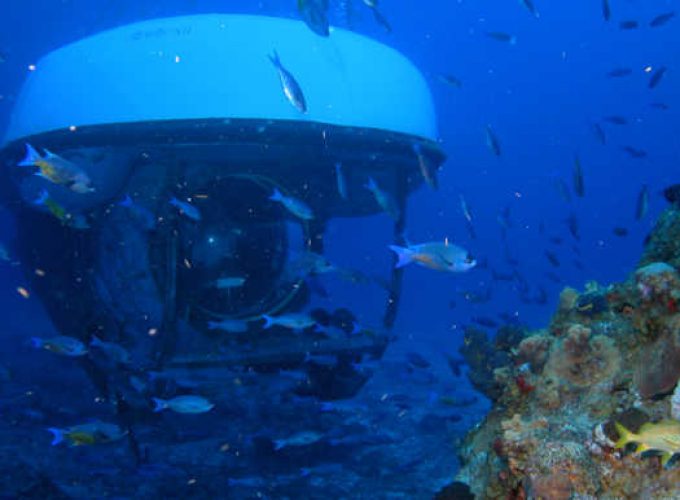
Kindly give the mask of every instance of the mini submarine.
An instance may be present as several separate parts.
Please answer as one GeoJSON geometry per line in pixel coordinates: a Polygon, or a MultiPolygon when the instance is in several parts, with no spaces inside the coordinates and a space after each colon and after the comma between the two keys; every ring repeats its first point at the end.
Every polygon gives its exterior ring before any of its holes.
{"type": "MultiPolygon", "coordinates": [[[[366,217],[381,210],[364,184],[370,176],[399,203],[401,216],[394,222],[395,243],[402,243],[406,198],[424,182],[412,145],[419,144],[424,158],[436,171],[445,159],[438,145],[434,105],[425,79],[409,60],[390,47],[343,29],[334,29],[328,38],[317,37],[301,21],[260,16],[212,14],[151,20],[123,26],[94,35],[48,53],[37,62],[18,95],[0,152],[4,165],[0,197],[16,218],[15,254],[22,264],[32,292],[39,297],[59,332],[86,340],[93,334],[121,344],[132,353],[136,366],[157,369],[216,369],[240,366],[263,370],[303,363],[309,354],[336,355],[338,360],[383,355],[399,304],[401,270],[392,270],[386,293],[383,325],[369,333],[330,339],[311,331],[296,335],[277,327],[264,331],[259,317],[301,311],[308,305],[310,293],[302,278],[289,271],[293,247],[324,255],[324,232],[330,219],[366,217]],[[53,152],[85,168],[96,189],[93,193],[79,194],[35,176],[17,164],[24,155],[26,144],[53,152]],[[275,50],[303,89],[309,110],[302,114],[287,101],[269,57],[275,50]],[[269,198],[274,188],[304,201],[316,215],[311,221],[297,220],[269,198]],[[68,215],[75,214],[85,223],[79,227],[32,202],[43,189],[68,215]],[[249,330],[234,335],[209,330],[208,323],[226,319],[248,320],[249,330]],[[172,197],[189,201],[203,214],[200,221],[188,220],[167,202],[172,197]],[[227,274],[248,277],[239,290],[221,290],[209,285],[227,274]],[[346,200],[338,193],[335,166],[341,163],[349,195],[346,200]],[[136,210],[127,209],[118,202],[129,195],[136,210]]],[[[353,317],[349,309],[326,314],[341,327],[353,317]]]]}

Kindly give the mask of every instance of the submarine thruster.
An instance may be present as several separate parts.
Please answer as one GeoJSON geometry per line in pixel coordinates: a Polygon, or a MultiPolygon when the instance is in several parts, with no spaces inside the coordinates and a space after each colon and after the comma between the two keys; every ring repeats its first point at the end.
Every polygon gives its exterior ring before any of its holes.
{"type": "MultiPolygon", "coordinates": [[[[4,164],[0,195],[18,222],[14,249],[33,291],[40,297],[57,329],[87,341],[92,334],[125,345],[139,369],[219,369],[239,365],[263,370],[304,363],[310,354],[336,355],[340,365],[365,355],[381,357],[398,307],[401,271],[392,271],[382,325],[373,332],[353,332],[351,307],[313,313],[320,323],[348,332],[345,338],[329,337],[310,328],[299,333],[277,326],[264,330],[262,317],[304,310],[310,295],[304,278],[323,264],[324,232],[330,219],[373,215],[381,210],[365,184],[371,179],[396,200],[395,241],[401,244],[406,196],[424,182],[423,163],[433,176],[445,158],[438,145],[434,108],[427,84],[417,69],[395,50],[357,34],[336,28],[328,39],[316,36],[300,21],[257,16],[212,14],[152,20],[111,29],[55,50],[36,63],[17,99],[1,151],[4,164]],[[78,189],[78,179],[61,183],[46,166],[20,166],[30,146],[45,161],[55,158],[81,168],[89,181],[78,189]],[[275,53],[305,95],[305,112],[288,102],[271,56],[275,53]],[[300,218],[271,197],[274,192],[304,202],[314,216],[300,218]],[[215,332],[218,323],[232,325],[233,333],[215,332]],[[338,192],[337,168],[341,168],[345,192],[338,192]]],[[[343,397],[361,385],[325,377],[316,392],[326,397],[343,397]]]]}

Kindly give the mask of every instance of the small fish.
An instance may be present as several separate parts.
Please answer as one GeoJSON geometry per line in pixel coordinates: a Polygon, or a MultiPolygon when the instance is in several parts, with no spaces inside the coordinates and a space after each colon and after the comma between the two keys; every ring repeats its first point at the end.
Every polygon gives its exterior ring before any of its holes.
{"type": "Polygon", "coordinates": [[[649,88],[652,89],[656,87],[660,82],[668,69],[664,66],[661,66],[654,72],[650,78],[648,85],[649,88]]]}
{"type": "Polygon", "coordinates": [[[282,64],[277,52],[275,51],[268,57],[278,72],[281,86],[284,94],[289,102],[302,113],[307,113],[307,105],[304,95],[300,86],[293,76],[282,64]]]}
{"type": "Polygon", "coordinates": [[[388,246],[398,257],[395,267],[399,268],[407,265],[411,263],[416,263],[424,267],[438,271],[451,272],[465,272],[475,267],[477,263],[475,259],[464,249],[459,246],[446,242],[431,242],[403,247],[392,245],[388,246]]]}
{"type": "Polygon", "coordinates": [[[79,340],[75,338],[66,336],[57,336],[51,338],[45,339],[34,337],[31,340],[33,347],[40,349],[44,349],[57,354],[72,357],[78,357],[87,354],[87,347],[79,340]]]}
{"type": "Polygon", "coordinates": [[[623,30],[629,30],[636,29],[639,27],[639,23],[637,21],[633,20],[624,20],[619,23],[619,28],[623,30]]]}
{"type": "Polygon", "coordinates": [[[515,36],[504,32],[486,32],[486,36],[497,41],[511,44],[512,45],[516,44],[517,40],[515,36]]]}
{"type": "Polygon", "coordinates": [[[664,189],[662,193],[667,202],[671,204],[680,205],[680,184],[674,184],[664,189]]]}
{"type": "Polygon", "coordinates": [[[560,267],[560,262],[556,255],[553,252],[549,251],[545,251],[545,255],[548,260],[553,267],[560,267]]]}
{"type": "Polygon", "coordinates": [[[416,352],[406,352],[406,357],[408,364],[418,368],[425,369],[431,367],[431,363],[421,355],[416,352]]]}
{"type": "Polygon", "coordinates": [[[609,3],[609,0],[602,0],[602,14],[605,21],[609,21],[611,17],[611,11],[609,3]]]}
{"type": "Polygon", "coordinates": [[[301,331],[316,325],[317,323],[315,319],[308,314],[304,313],[289,313],[281,315],[274,316],[263,314],[261,317],[266,323],[262,326],[266,329],[275,326],[279,326],[296,331],[301,331]]]}
{"type": "Polygon", "coordinates": [[[504,229],[508,229],[512,227],[512,222],[510,210],[511,210],[509,205],[504,206],[498,214],[496,219],[499,225],[504,229]]]}
{"type": "Polygon", "coordinates": [[[628,230],[624,227],[618,227],[618,226],[613,228],[613,234],[619,237],[624,237],[628,235],[629,234],[628,230]]]}
{"type": "Polygon", "coordinates": [[[227,277],[218,278],[214,283],[214,287],[218,289],[226,289],[239,288],[243,286],[246,282],[246,278],[239,276],[231,276],[227,277]]]}
{"type": "Polygon", "coordinates": [[[311,445],[321,440],[324,436],[323,434],[313,431],[303,431],[282,439],[273,440],[274,448],[276,451],[291,447],[303,447],[311,445]]]}
{"type": "Polygon", "coordinates": [[[472,322],[478,325],[483,326],[489,328],[495,328],[499,327],[499,323],[490,318],[483,316],[473,316],[471,319],[472,322]]]}
{"type": "Polygon", "coordinates": [[[530,14],[536,18],[540,17],[538,12],[534,5],[533,0],[521,0],[521,2],[524,6],[529,12],[530,14]]]}
{"type": "Polygon", "coordinates": [[[422,146],[415,142],[412,147],[413,151],[416,156],[421,174],[428,185],[434,190],[438,189],[437,171],[431,164],[425,156],[422,150],[422,146]]]}
{"type": "Polygon", "coordinates": [[[160,412],[164,410],[169,409],[177,413],[190,414],[197,414],[209,412],[215,405],[208,400],[200,396],[190,395],[181,395],[168,400],[157,398],[152,398],[155,405],[154,412],[160,412]]]}
{"type": "Polygon", "coordinates": [[[372,177],[369,177],[368,182],[363,186],[372,193],[376,201],[383,211],[395,220],[398,220],[400,216],[400,211],[393,197],[386,191],[379,187],[372,177]]]}
{"type": "Polygon", "coordinates": [[[440,74],[439,73],[438,78],[441,82],[450,86],[458,89],[462,88],[462,81],[456,77],[452,75],[448,74],[440,74]]]}
{"type": "Polygon", "coordinates": [[[338,193],[342,199],[346,200],[348,199],[347,186],[346,179],[342,167],[342,163],[336,161],[335,166],[335,170],[337,189],[338,193]]]}
{"type": "Polygon", "coordinates": [[[492,293],[491,288],[487,288],[481,292],[470,291],[470,290],[461,292],[462,298],[468,302],[473,304],[477,304],[488,303],[492,297],[492,293]]]}
{"type": "Polygon", "coordinates": [[[303,220],[311,220],[315,218],[311,208],[305,203],[303,201],[293,197],[283,195],[276,187],[273,193],[268,199],[280,203],[293,215],[303,220]]]}
{"type": "Polygon", "coordinates": [[[53,434],[52,446],[56,446],[63,442],[67,442],[72,446],[92,445],[116,441],[125,436],[126,432],[122,430],[119,426],[99,421],[94,421],[85,424],[73,426],[66,428],[58,428],[52,427],[47,430],[53,434]]]}
{"type": "Polygon", "coordinates": [[[514,274],[512,273],[505,273],[492,269],[492,279],[495,281],[513,281],[514,279],[514,274]]]}
{"type": "Polygon", "coordinates": [[[124,198],[117,203],[117,205],[128,210],[136,221],[141,224],[143,228],[149,231],[155,229],[157,222],[156,218],[150,210],[132,200],[130,196],[126,194],[124,198]]]}
{"type": "Polygon", "coordinates": [[[497,156],[501,156],[502,151],[498,139],[490,125],[487,124],[485,128],[486,136],[486,140],[487,146],[492,153],[497,156]]]}
{"type": "Polygon", "coordinates": [[[202,217],[200,212],[198,208],[191,204],[187,202],[179,200],[173,196],[168,203],[178,209],[181,214],[192,220],[197,222],[201,221],[202,217]]]}
{"type": "Polygon", "coordinates": [[[468,205],[463,195],[461,194],[459,195],[461,210],[466,220],[470,223],[472,223],[473,219],[473,217],[470,210],[468,205]]]}
{"type": "Polygon", "coordinates": [[[364,3],[373,13],[375,21],[381,26],[389,33],[393,32],[392,31],[391,25],[381,12],[378,9],[378,0],[363,0],[364,3]]]}
{"type": "Polygon", "coordinates": [[[85,171],[79,166],[53,153],[46,149],[44,149],[45,156],[41,156],[28,142],[26,145],[26,154],[22,161],[18,163],[18,166],[33,166],[39,169],[37,175],[55,184],[62,185],[75,192],[81,194],[91,193],[95,191],[91,180],[85,171]]]}
{"type": "Polygon", "coordinates": [[[628,124],[628,120],[625,117],[617,115],[610,115],[612,116],[607,116],[603,118],[603,120],[609,123],[617,125],[624,125],[628,124]]]}
{"type": "Polygon", "coordinates": [[[640,220],[644,218],[648,212],[649,198],[649,191],[647,185],[643,185],[638,195],[636,206],[635,214],[636,220],[640,220]]]}
{"type": "Polygon", "coordinates": [[[93,336],[89,346],[104,352],[112,361],[124,365],[130,364],[131,357],[128,351],[117,343],[103,341],[97,337],[93,336]]]}
{"type": "Polygon", "coordinates": [[[242,333],[248,331],[248,322],[243,320],[229,319],[224,319],[220,321],[210,321],[207,323],[208,329],[213,330],[221,330],[232,333],[242,333]]]}
{"type": "Polygon", "coordinates": [[[578,219],[574,213],[571,213],[566,220],[567,225],[570,232],[572,236],[575,240],[580,240],[580,229],[578,219]]]}
{"type": "Polygon", "coordinates": [[[466,363],[464,359],[451,356],[447,354],[446,356],[448,365],[455,377],[460,377],[462,374],[462,368],[466,363]]]}
{"type": "Polygon", "coordinates": [[[289,269],[294,278],[304,278],[310,275],[318,275],[330,273],[338,270],[327,258],[320,254],[309,251],[305,251],[293,257],[289,265],[289,269]]]}
{"type": "Polygon", "coordinates": [[[657,16],[650,21],[649,26],[653,28],[660,27],[664,25],[673,18],[675,17],[675,11],[671,11],[666,13],[663,13],[657,16]]]}
{"type": "Polygon", "coordinates": [[[627,76],[631,75],[633,71],[631,68],[626,67],[623,67],[619,68],[615,68],[611,70],[607,73],[607,76],[611,78],[618,78],[627,76]]]}
{"type": "Polygon", "coordinates": [[[658,110],[665,110],[663,111],[670,109],[670,106],[662,102],[654,102],[650,103],[650,107],[651,107],[658,110]]]}
{"type": "Polygon", "coordinates": [[[650,450],[662,452],[661,461],[662,466],[665,466],[675,453],[680,453],[680,421],[674,420],[663,420],[657,423],[653,423],[649,422],[641,426],[637,433],[633,433],[617,422],[615,422],[615,427],[620,437],[615,446],[616,449],[624,448],[628,443],[639,443],[634,453],[639,454],[650,450]]]}
{"type": "Polygon", "coordinates": [[[583,176],[583,172],[579,156],[575,155],[573,167],[573,172],[572,176],[573,186],[575,194],[579,197],[583,197],[585,193],[585,189],[583,176]]]}
{"type": "Polygon", "coordinates": [[[598,141],[601,145],[606,145],[606,136],[604,131],[601,125],[597,123],[595,123],[592,127],[594,134],[598,141]]]}
{"type": "Polygon", "coordinates": [[[71,213],[67,212],[64,207],[51,198],[47,190],[43,189],[38,196],[33,202],[34,205],[39,206],[43,206],[56,218],[62,222],[66,226],[76,229],[89,229],[90,227],[84,215],[71,213]]]}
{"type": "Polygon", "coordinates": [[[642,159],[646,157],[647,157],[647,152],[643,150],[634,148],[630,146],[625,146],[621,148],[624,151],[632,158],[635,159],[642,159]]]}
{"type": "Polygon", "coordinates": [[[330,33],[329,28],[328,14],[329,4],[328,0],[298,0],[297,3],[298,11],[302,19],[313,32],[323,37],[328,37],[330,33]]]}

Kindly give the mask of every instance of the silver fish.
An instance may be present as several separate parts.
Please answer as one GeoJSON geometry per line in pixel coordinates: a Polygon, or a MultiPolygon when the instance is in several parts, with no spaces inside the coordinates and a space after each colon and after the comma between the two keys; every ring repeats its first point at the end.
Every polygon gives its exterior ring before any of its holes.
{"type": "Polygon", "coordinates": [[[300,86],[293,76],[282,64],[277,52],[275,51],[268,57],[278,72],[282,89],[284,94],[289,102],[301,112],[306,114],[307,110],[307,105],[304,95],[300,86]]]}

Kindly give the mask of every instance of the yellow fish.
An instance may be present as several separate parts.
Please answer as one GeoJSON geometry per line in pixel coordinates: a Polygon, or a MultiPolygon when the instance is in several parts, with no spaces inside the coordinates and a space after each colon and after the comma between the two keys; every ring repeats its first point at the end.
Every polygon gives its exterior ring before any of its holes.
{"type": "Polygon", "coordinates": [[[662,453],[661,458],[661,462],[664,467],[675,453],[680,453],[680,421],[674,420],[664,420],[657,423],[646,423],[639,430],[637,434],[630,431],[616,421],[615,426],[620,438],[615,445],[615,449],[623,448],[629,443],[638,443],[635,453],[639,454],[649,450],[659,451],[662,453]]]}
{"type": "Polygon", "coordinates": [[[17,165],[22,166],[34,166],[40,170],[35,174],[55,184],[62,185],[77,193],[83,194],[90,193],[95,191],[91,180],[85,171],[77,165],[45,149],[44,148],[45,155],[41,156],[36,149],[29,144],[26,144],[26,155],[22,161],[17,165]]]}

